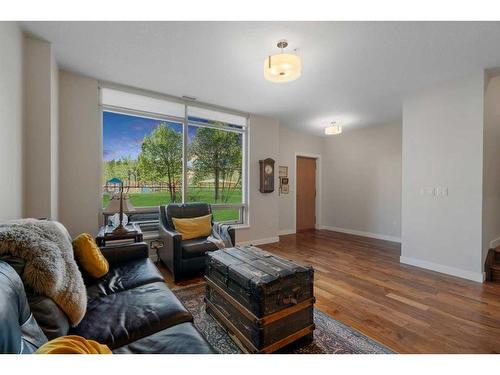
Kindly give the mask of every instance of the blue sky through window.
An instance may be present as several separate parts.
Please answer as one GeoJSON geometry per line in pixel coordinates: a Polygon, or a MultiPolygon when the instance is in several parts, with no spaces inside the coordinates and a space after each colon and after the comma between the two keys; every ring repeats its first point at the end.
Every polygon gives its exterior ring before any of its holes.
{"type": "MultiPolygon", "coordinates": [[[[103,111],[103,155],[104,161],[117,160],[129,157],[135,160],[139,156],[144,137],[149,134],[162,122],[166,124],[177,132],[182,133],[182,124],[174,122],[143,117],[119,113],[103,111]]],[[[194,126],[188,126],[188,142],[190,143],[196,135],[198,127],[194,126]]],[[[210,121],[197,118],[191,117],[188,119],[203,123],[210,123],[210,121]]],[[[226,124],[230,127],[241,129],[241,126],[236,125],[226,124]]]]}
{"type": "MultiPolygon", "coordinates": [[[[159,124],[163,122],[176,131],[182,133],[182,124],[166,121],[105,111],[103,114],[103,156],[105,161],[116,160],[127,157],[130,157],[136,160],[141,150],[141,145],[145,136],[151,133],[159,124]]],[[[196,128],[190,127],[188,135],[190,140],[196,135],[196,128]]]]}

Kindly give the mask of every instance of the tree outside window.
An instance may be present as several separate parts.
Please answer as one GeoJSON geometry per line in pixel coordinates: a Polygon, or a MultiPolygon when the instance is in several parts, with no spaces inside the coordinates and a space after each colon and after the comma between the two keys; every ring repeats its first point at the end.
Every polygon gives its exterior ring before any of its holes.
{"type": "MultiPolygon", "coordinates": [[[[123,181],[128,186],[131,203],[137,207],[157,206],[174,202],[182,202],[183,160],[183,141],[182,124],[119,113],[103,112],[104,170],[103,182],[104,186],[103,207],[107,205],[111,189],[107,189],[106,182],[115,177],[123,181]]],[[[242,203],[242,184],[243,136],[241,132],[223,129],[224,124],[219,124],[221,129],[199,125],[190,125],[186,128],[188,132],[188,143],[186,147],[187,165],[187,193],[186,200],[228,205],[242,203]]],[[[240,219],[240,210],[236,208],[227,208],[214,211],[215,219],[223,221],[240,219]]]]}

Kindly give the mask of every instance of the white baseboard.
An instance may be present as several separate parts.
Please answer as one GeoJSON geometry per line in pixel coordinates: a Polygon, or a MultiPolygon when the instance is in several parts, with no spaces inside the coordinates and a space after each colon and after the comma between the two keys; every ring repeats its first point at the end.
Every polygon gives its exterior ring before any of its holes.
{"type": "Polygon", "coordinates": [[[243,246],[252,245],[261,245],[266,244],[279,242],[279,237],[277,236],[275,237],[274,237],[259,239],[248,241],[241,242],[237,242],[237,245],[243,246]]]}
{"type": "Polygon", "coordinates": [[[319,229],[334,231],[339,232],[367,237],[371,238],[384,240],[394,242],[401,243],[401,238],[399,237],[384,235],[367,232],[350,229],[337,227],[328,226],[322,225],[319,229]]]}
{"type": "Polygon", "coordinates": [[[417,259],[408,257],[400,256],[400,262],[406,264],[446,274],[482,283],[485,279],[485,275],[482,271],[481,273],[464,270],[440,264],[417,259]]]}
{"type": "Polygon", "coordinates": [[[284,230],[280,230],[279,232],[279,236],[286,235],[294,234],[297,232],[293,229],[288,229],[284,230]]]}
{"type": "Polygon", "coordinates": [[[496,247],[500,246],[500,237],[498,238],[497,238],[491,241],[490,244],[489,248],[491,249],[495,249],[496,247]]]}

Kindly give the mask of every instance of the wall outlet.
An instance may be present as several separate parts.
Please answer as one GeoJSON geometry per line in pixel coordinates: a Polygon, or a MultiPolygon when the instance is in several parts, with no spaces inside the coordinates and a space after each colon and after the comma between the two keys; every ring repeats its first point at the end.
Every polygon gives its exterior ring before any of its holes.
{"type": "Polygon", "coordinates": [[[442,197],[448,196],[448,188],[443,186],[440,186],[436,188],[437,194],[435,195],[442,197]]]}
{"type": "Polygon", "coordinates": [[[440,186],[436,186],[438,187],[420,187],[419,189],[419,193],[421,196],[425,196],[442,197],[448,196],[448,187],[440,186]]]}

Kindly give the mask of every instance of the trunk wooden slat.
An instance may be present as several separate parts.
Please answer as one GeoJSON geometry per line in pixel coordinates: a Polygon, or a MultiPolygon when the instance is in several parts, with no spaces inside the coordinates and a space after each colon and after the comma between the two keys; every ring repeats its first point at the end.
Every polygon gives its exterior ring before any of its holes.
{"type": "Polygon", "coordinates": [[[246,246],[219,250],[208,254],[206,277],[207,284],[206,299],[207,311],[222,325],[245,351],[255,353],[267,353],[275,351],[305,336],[311,338],[314,329],[313,314],[314,299],[313,290],[314,273],[312,267],[305,267],[271,254],[253,246],[246,246]]]}

